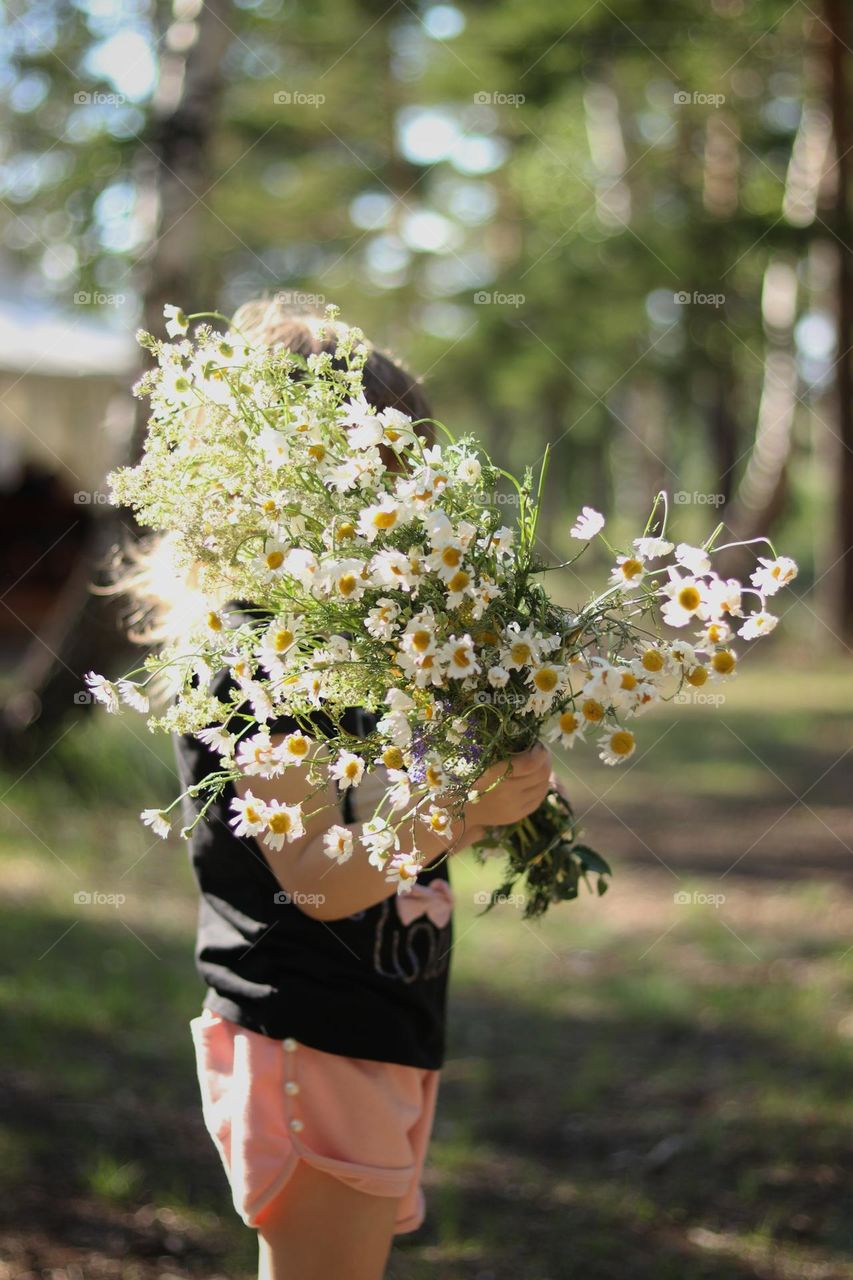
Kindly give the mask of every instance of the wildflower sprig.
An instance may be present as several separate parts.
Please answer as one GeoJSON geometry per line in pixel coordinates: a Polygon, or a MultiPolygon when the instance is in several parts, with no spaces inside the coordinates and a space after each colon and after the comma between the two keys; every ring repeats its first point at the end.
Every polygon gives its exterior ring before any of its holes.
{"type": "MultiPolygon", "coordinates": [[[[168,342],[138,334],[158,363],[134,388],[150,402],[148,434],[140,461],[111,475],[111,497],[164,539],[171,571],[191,580],[181,635],[116,684],[90,672],[91,691],[110,709],[149,710],[149,690],[163,685],[171,704],[148,722],[153,730],[195,734],[218,756],[220,766],[191,790],[204,799],[187,834],[229,783],[244,776],[277,777],[287,769],[303,770],[309,797],[301,806],[266,805],[249,793],[232,804],[234,829],[275,849],[299,836],[329,773],[345,790],[380,769],[386,789],[358,835],[334,824],[325,849],[336,862],[364,855],[402,892],[411,886],[420,868],[401,838],[416,822],[443,833],[476,797],[488,826],[488,795],[473,788],[486,769],[543,739],[566,749],[594,737],[601,760],[613,766],[630,759],[636,748],[633,719],[680,690],[730,678],[737,667],[736,637],[753,640],[776,626],[765,602],[797,574],[793,560],[760,557],[749,587],[713,571],[715,531],[702,546],[668,541],[666,495],[658,495],[644,532],[622,551],[608,545],[602,515],[586,506],[570,530],[580,553],[599,538],[613,563],[605,590],[570,611],[551,600],[536,547],[536,532],[547,465],[520,480],[496,466],[471,436],[455,438],[443,424],[416,422],[395,408],[377,411],[363,395],[366,343],[355,328],[337,333],[337,351],[308,357],[251,343],[216,314],[192,317],[167,307],[168,342]],[[376,729],[364,738],[344,729],[345,711],[357,705],[377,715],[376,729]],[[496,495],[505,481],[517,492],[517,520],[508,527],[496,495]],[[212,696],[210,682],[224,668],[231,676],[228,698],[212,696]],[[271,736],[266,726],[285,714],[299,727],[291,734],[271,736]],[[318,714],[323,717],[323,753],[315,752],[318,714]]],[[[491,830],[477,848],[481,857],[498,847],[508,855],[506,880],[496,894],[524,877],[529,916],[577,895],[580,881],[592,875],[603,892],[610,869],[600,856],[580,842],[569,803],[556,787],[537,812],[520,823],[491,830]]],[[[175,803],[165,810],[146,810],[142,817],[158,834],[168,835],[175,803]]]]}

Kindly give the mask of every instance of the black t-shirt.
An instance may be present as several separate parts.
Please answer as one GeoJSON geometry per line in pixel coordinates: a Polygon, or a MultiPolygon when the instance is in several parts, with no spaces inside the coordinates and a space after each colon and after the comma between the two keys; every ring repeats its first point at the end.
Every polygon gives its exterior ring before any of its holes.
{"type": "MultiPolygon", "coordinates": [[[[314,919],[284,897],[258,840],[237,837],[228,823],[234,790],[229,782],[190,836],[190,859],[201,893],[195,954],[197,968],[208,987],[204,1005],[247,1028],[277,1039],[291,1037],[325,1052],[434,1069],[444,1064],[445,1017],[452,921],[440,928],[423,913],[405,926],[398,913],[396,890],[375,906],[333,922],[314,919]]],[[[174,735],[181,782],[186,788],[219,767],[218,755],[192,735],[174,735]]],[[[376,722],[368,713],[353,708],[342,721],[346,729],[365,737],[376,722]]],[[[448,878],[447,860],[420,873],[419,884],[448,878]]],[[[212,682],[210,692],[226,699],[232,678],[225,669],[212,682]]],[[[282,716],[268,723],[270,733],[287,733],[298,727],[295,721],[282,716]]],[[[185,824],[189,826],[204,799],[185,797],[185,824]]],[[[368,856],[357,848],[352,856],[368,856]]]]}

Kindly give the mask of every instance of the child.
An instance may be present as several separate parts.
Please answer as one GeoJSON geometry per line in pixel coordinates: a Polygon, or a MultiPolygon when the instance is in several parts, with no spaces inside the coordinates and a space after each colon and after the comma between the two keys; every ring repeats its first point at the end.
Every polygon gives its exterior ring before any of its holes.
{"type": "MultiPolygon", "coordinates": [[[[356,834],[388,782],[379,769],[357,788],[341,787],[329,776],[324,809],[307,821],[304,836],[277,851],[234,833],[232,803],[249,791],[263,802],[299,803],[308,797],[303,771],[291,770],[273,781],[254,776],[228,786],[193,832],[190,855],[201,893],[196,954],[197,967],[208,988],[202,1013],[191,1021],[205,1121],[228,1175],[236,1211],[259,1235],[261,1278],[280,1280],[381,1280],[394,1234],[415,1230],[424,1218],[424,1200],[419,1181],[430,1135],[445,1044],[445,1002],[452,934],[448,860],[434,861],[479,839],[484,827],[513,823],[537,808],[549,788],[550,754],[540,746],[484,773],[474,789],[494,788],[443,836],[412,824],[407,845],[426,866],[411,892],[399,896],[365,857],[331,860],[322,836],[334,824],[349,826],[356,834]]],[[[297,317],[263,300],[240,308],[234,327],[256,340],[305,354],[335,349],[335,329],[310,317],[297,317]]],[[[365,397],[378,410],[396,407],[416,420],[430,416],[421,388],[387,357],[372,348],[364,372],[365,397]]],[[[187,787],[218,767],[217,755],[195,734],[175,738],[182,783],[187,787]]],[[[363,737],[376,721],[363,709],[351,708],[344,727],[363,737]]],[[[227,698],[234,679],[227,668],[215,677],[210,692],[227,698]]],[[[285,716],[267,725],[274,742],[299,726],[285,716]]],[[[314,751],[322,755],[323,719],[318,715],[314,751]]],[[[188,825],[195,814],[186,800],[188,825]]]]}

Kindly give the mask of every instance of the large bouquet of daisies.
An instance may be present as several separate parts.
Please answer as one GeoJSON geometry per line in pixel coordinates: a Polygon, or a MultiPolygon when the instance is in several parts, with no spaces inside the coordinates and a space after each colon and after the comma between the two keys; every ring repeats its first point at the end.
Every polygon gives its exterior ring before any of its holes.
{"type": "MultiPolygon", "coordinates": [[[[142,459],[110,476],[112,501],[132,508],[140,522],[165,537],[172,567],[192,580],[195,608],[187,611],[183,633],[116,684],[90,672],[87,681],[97,699],[115,711],[124,703],[148,714],[150,689],[167,677],[169,708],[147,722],[153,730],[195,734],[218,754],[220,766],[191,791],[202,798],[196,822],[228,783],[243,774],[272,778],[290,769],[305,770],[308,794],[319,793],[327,768],[344,789],[381,766],[388,786],[360,829],[331,825],[324,841],[330,858],[368,857],[401,892],[412,886],[420,868],[399,837],[416,823],[443,833],[475,796],[487,816],[489,794],[471,789],[487,768],[542,740],[568,747],[592,739],[606,765],[623,764],[636,750],[632,720],[662,699],[732,677],[737,665],[734,633],[748,640],[770,632],[776,620],[764,603],[797,573],[790,558],[760,558],[749,587],[714,574],[711,563],[714,534],[700,547],[666,540],[666,495],[659,495],[645,530],[623,554],[607,546],[614,566],[604,591],[570,611],[549,599],[536,538],[539,487],[501,471],[470,437],[455,439],[436,423],[437,442],[428,444],[421,425],[395,409],[376,412],[362,394],[365,342],[358,330],[344,330],[335,353],[304,357],[251,343],[230,327],[223,335],[202,315],[191,337],[182,312],[167,307],[169,343],[138,335],[157,361],[134,390],[150,399],[150,422],[142,459]],[[356,705],[378,714],[376,729],[363,739],[345,731],[341,717],[356,705]],[[285,713],[301,728],[274,742],[265,726],[285,713]],[[233,677],[228,701],[210,695],[211,678],[225,667],[233,677]],[[320,711],[324,722],[325,755],[310,750],[320,711]],[[517,496],[515,527],[505,520],[507,484],[517,496]]],[[[607,863],[579,839],[569,802],[556,786],[536,812],[518,824],[491,830],[478,852],[507,854],[506,873],[493,901],[523,880],[527,916],[577,895],[581,878],[606,888],[607,863]]],[[[303,833],[304,819],[317,805],[266,804],[249,793],[233,803],[233,828],[276,850],[303,833]]],[[[602,516],[586,507],[570,531],[582,552],[593,538],[604,538],[602,516]]],[[[181,798],[141,816],[158,834],[166,836],[181,798]]]]}

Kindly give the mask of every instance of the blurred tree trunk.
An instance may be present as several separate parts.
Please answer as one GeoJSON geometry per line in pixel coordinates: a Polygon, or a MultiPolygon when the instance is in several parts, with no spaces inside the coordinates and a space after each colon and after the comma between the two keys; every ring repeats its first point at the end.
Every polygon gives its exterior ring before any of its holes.
{"type": "Polygon", "coordinates": [[[831,220],[836,239],[837,271],[837,316],[839,356],[836,373],[837,409],[837,429],[840,440],[839,479],[835,556],[839,557],[836,628],[839,636],[846,645],[853,644],[853,371],[851,367],[851,342],[853,338],[853,276],[850,259],[849,160],[848,151],[851,145],[846,78],[851,34],[848,0],[825,0],[824,10],[830,34],[828,45],[828,73],[830,106],[837,167],[835,201],[831,220]]]}
{"type": "MultiPolygon", "coordinates": [[[[196,294],[201,244],[198,215],[204,208],[205,191],[211,185],[210,151],[222,86],[221,64],[232,37],[227,0],[200,0],[189,24],[184,4],[180,24],[175,20],[162,37],[158,84],[151,107],[148,133],[142,139],[138,160],[138,198],[150,221],[152,241],[140,260],[143,327],[160,335],[164,303],[175,302],[188,310],[199,306],[196,294]]],[[[34,747],[84,697],[83,674],[87,669],[110,670],[127,646],[117,622],[118,612],[113,600],[91,593],[92,570],[101,570],[119,544],[139,535],[130,518],[109,509],[95,524],[88,552],[81,560],[80,572],[70,579],[38,637],[34,638],[11,680],[12,693],[2,710],[0,749],[5,755],[18,754],[22,730],[36,728],[29,736],[34,747]]],[[[127,442],[126,461],[137,458],[144,435],[147,402],[137,400],[127,442]]]]}

